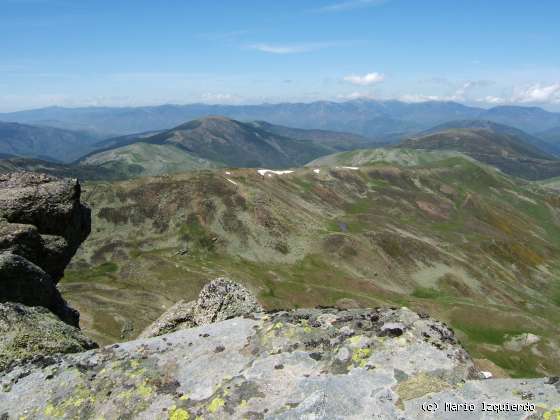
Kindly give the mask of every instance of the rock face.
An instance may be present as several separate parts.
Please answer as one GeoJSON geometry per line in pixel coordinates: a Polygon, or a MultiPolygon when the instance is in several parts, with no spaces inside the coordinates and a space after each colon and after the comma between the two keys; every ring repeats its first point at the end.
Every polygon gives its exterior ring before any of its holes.
{"type": "Polygon", "coordinates": [[[54,354],[78,352],[94,348],[97,346],[78,329],[63,322],[48,310],[41,307],[30,308],[21,304],[9,303],[0,304],[0,371],[8,369],[13,365],[44,358],[54,354]]]}
{"type": "Polygon", "coordinates": [[[0,414],[4,418],[76,418],[193,419],[199,416],[206,419],[240,418],[259,419],[312,419],[370,418],[391,419],[452,418],[444,409],[444,402],[476,404],[474,413],[459,412],[463,418],[526,418],[530,413],[522,408],[504,413],[482,412],[482,402],[491,403],[504,402],[535,405],[535,416],[560,406],[560,385],[554,379],[516,380],[475,380],[477,373],[469,356],[455,340],[452,332],[444,325],[403,308],[398,310],[336,309],[313,309],[254,314],[250,317],[230,319],[149,339],[139,340],[83,353],[55,357],[48,363],[20,366],[0,376],[0,414]],[[425,403],[438,402],[436,412],[427,411],[425,403]]]}
{"type": "Polygon", "coordinates": [[[44,175],[29,173],[13,173],[0,176],[0,371],[32,359],[42,358],[59,353],[83,351],[93,348],[95,344],[86,338],[79,329],[79,313],[67,305],[55,285],[63,274],[65,268],[81,243],[89,235],[91,225],[89,208],[80,203],[80,186],[77,180],[63,180],[44,175]]]}
{"type": "Polygon", "coordinates": [[[29,173],[13,173],[0,176],[0,302],[18,302],[30,306],[39,306],[48,308],[65,322],[77,327],[80,314],[67,306],[56,287],[56,283],[62,276],[65,268],[81,243],[89,235],[91,223],[89,208],[80,203],[80,186],[77,180],[62,180],[45,175],[29,173]]]}
{"type": "Polygon", "coordinates": [[[76,179],[59,179],[47,175],[23,172],[0,175],[0,219],[6,221],[0,225],[0,251],[9,251],[22,256],[43,269],[57,282],[62,276],[65,268],[81,243],[86,239],[90,232],[91,226],[90,209],[80,202],[81,187],[76,179]]]}
{"type": "Polygon", "coordinates": [[[204,286],[199,295],[197,301],[190,302],[180,301],[173,306],[151,325],[143,331],[140,337],[145,338],[153,337],[184,329],[211,323],[263,311],[262,307],[251,293],[244,287],[226,278],[217,278],[204,286]]]}

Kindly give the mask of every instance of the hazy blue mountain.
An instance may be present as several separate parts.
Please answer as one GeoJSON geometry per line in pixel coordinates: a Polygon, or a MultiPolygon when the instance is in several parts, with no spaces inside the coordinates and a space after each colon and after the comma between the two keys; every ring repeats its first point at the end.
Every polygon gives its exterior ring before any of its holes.
{"type": "Polygon", "coordinates": [[[74,160],[89,151],[92,144],[100,140],[100,137],[87,132],[75,131],[43,126],[35,126],[24,124],[0,122],[0,154],[34,158],[54,161],[67,162],[74,160]]]}
{"type": "Polygon", "coordinates": [[[451,129],[486,129],[493,132],[506,135],[531,145],[537,148],[541,151],[556,156],[560,153],[560,145],[555,145],[544,140],[539,136],[529,134],[520,129],[486,120],[461,120],[457,121],[451,121],[431,128],[418,134],[421,135],[425,135],[451,129]]]}
{"type": "Polygon", "coordinates": [[[521,129],[530,133],[536,133],[556,127],[560,126],[560,113],[554,113],[546,111],[541,108],[535,107],[507,106],[498,106],[485,111],[479,115],[479,119],[484,119],[489,120],[521,129]]]}
{"type": "Polygon", "coordinates": [[[78,127],[99,132],[120,135],[169,129],[187,121],[214,115],[221,115],[241,121],[266,121],[272,124],[304,129],[315,129],[348,132],[383,141],[392,141],[446,122],[458,120],[480,119],[493,121],[534,133],[560,126],[560,114],[533,107],[505,106],[496,107],[488,110],[452,102],[431,101],[416,103],[409,103],[393,100],[354,100],[345,102],[320,101],[309,103],[291,103],[248,105],[213,105],[201,104],[111,108],[107,107],[70,108],[53,107],[5,114],[0,114],[0,120],[34,124],[47,121],[59,127],[72,128],[78,127]]]}

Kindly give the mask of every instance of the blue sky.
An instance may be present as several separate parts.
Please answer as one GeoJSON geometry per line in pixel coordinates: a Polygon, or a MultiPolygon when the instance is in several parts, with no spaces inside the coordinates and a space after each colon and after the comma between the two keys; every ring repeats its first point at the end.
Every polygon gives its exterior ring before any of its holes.
{"type": "Polygon", "coordinates": [[[114,106],[201,102],[216,103],[253,103],[291,101],[342,100],[360,97],[414,101],[432,99],[451,100],[483,106],[509,103],[540,106],[560,111],[560,3],[556,0],[525,1],[517,0],[289,0],[276,1],[211,0],[0,0],[0,112],[54,105],[69,106],[100,105],[114,106]]]}

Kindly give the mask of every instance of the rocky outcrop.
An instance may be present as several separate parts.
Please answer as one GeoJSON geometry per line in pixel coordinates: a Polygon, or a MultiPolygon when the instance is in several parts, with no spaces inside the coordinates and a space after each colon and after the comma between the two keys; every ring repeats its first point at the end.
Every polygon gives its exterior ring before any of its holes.
{"type": "Polygon", "coordinates": [[[40,360],[58,353],[70,353],[88,350],[97,346],[78,329],[63,322],[48,310],[41,307],[28,307],[21,304],[11,303],[2,303],[0,307],[0,371],[8,369],[13,365],[40,360]]]}
{"type": "Polygon", "coordinates": [[[42,174],[24,172],[0,175],[0,220],[5,219],[0,226],[0,251],[10,251],[23,257],[42,268],[56,283],[62,277],[64,270],[79,246],[89,236],[91,225],[90,209],[80,202],[81,187],[76,179],[60,179],[42,174]]]}
{"type": "Polygon", "coordinates": [[[263,311],[262,307],[251,292],[241,285],[223,277],[216,279],[205,285],[201,291],[197,300],[192,302],[180,301],[173,306],[158,319],[141,333],[140,338],[146,338],[153,337],[184,329],[211,323],[263,311]]]}
{"type": "Polygon", "coordinates": [[[62,276],[65,268],[81,243],[89,234],[91,225],[90,210],[80,202],[80,185],[76,179],[58,179],[45,175],[24,172],[0,175],[0,302],[18,302],[30,306],[41,306],[49,309],[64,321],[78,327],[79,314],[67,306],[56,287],[56,283],[62,276]]]}
{"type": "Polygon", "coordinates": [[[77,180],[59,179],[45,175],[29,173],[13,173],[0,176],[0,371],[16,364],[24,363],[32,359],[48,357],[53,354],[88,350],[96,346],[79,331],[79,313],[67,305],[56,286],[70,260],[81,243],[89,235],[91,225],[89,208],[80,203],[80,185],[77,180]]]}
{"type": "Polygon", "coordinates": [[[199,417],[207,419],[238,418],[261,419],[314,419],[369,418],[392,419],[455,418],[443,404],[474,404],[473,413],[460,409],[461,418],[526,418],[531,414],[540,416],[560,406],[560,387],[556,379],[510,380],[480,380],[470,357],[455,340],[453,332],[444,325],[404,309],[368,309],[311,309],[255,314],[245,318],[238,317],[149,339],[134,341],[84,353],[54,357],[49,363],[20,366],[0,376],[0,405],[2,418],[78,418],[193,419],[199,417]],[[483,402],[487,404],[505,403],[518,405],[506,412],[483,411],[483,402]]]}

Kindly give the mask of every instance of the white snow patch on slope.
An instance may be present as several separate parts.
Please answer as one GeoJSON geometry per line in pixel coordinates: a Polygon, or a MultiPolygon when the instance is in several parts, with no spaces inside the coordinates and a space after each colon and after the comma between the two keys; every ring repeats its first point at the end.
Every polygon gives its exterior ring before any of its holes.
{"type": "Polygon", "coordinates": [[[264,176],[268,174],[268,176],[271,176],[272,174],[281,175],[292,173],[294,172],[293,170],[275,171],[276,170],[263,169],[259,169],[257,172],[262,176],[264,176]]]}
{"type": "Polygon", "coordinates": [[[320,169],[313,169],[313,172],[317,174],[321,173],[320,172],[320,169]]]}
{"type": "Polygon", "coordinates": [[[238,185],[236,182],[228,178],[225,179],[234,185],[238,185]]]}

